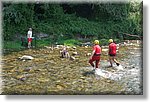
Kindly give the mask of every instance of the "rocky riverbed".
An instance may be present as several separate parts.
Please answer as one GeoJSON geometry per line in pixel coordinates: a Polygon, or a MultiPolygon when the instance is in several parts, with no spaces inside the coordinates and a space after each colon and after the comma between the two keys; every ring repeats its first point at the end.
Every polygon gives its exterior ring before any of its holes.
{"type": "Polygon", "coordinates": [[[30,49],[18,52],[13,52],[9,54],[3,56],[2,61],[2,69],[3,87],[2,94],[59,94],[69,94],[74,95],[79,94],[77,95],[83,94],[87,95],[89,94],[93,95],[98,94],[98,95],[105,94],[103,95],[110,94],[108,95],[117,94],[142,94],[143,90],[142,81],[142,69],[143,71],[142,63],[142,59],[141,52],[142,54],[141,46],[131,46],[120,46],[118,52],[118,59],[122,66],[123,70],[119,70],[114,64],[114,67],[108,67],[109,65],[107,53],[106,51],[102,52],[100,67],[103,75],[96,75],[91,71],[90,66],[88,62],[89,56],[85,55],[93,50],[91,47],[77,47],[76,49],[70,48],[69,49],[70,56],[75,50],[77,53],[74,60],[70,60],[69,58],[61,58],[59,54],[60,49],[51,49],[47,48],[35,49],[30,49]],[[21,60],[18,58],[25,55],[33,56],[34,59],[30,60],[21,60]]]}

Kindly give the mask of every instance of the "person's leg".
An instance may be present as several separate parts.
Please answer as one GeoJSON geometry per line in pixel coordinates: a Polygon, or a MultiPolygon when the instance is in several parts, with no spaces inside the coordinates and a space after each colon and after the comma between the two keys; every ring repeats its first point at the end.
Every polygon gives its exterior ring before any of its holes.
{"type": "Polygon", "coordinates": [[[109,56],[109,60],[111,67],[113,67],[112,58],[113,57],[109,56]]]}
{"type": "Polygon", "coordinates": [[[31,42],[29,42],[29,48],[31,48],[31,42]]]}
{"type": "Polygon", "coordinates": [[[69,52],[66,52],[66,57],[69,58],[70,58],[69,52]]]}
{"type": "Polygon", "coordinates": [[[28,49],[29,47],[29,38],[27,39],[28,43],[28,49]]]}
{"type": "Polygon", "coordinates": [[[93,61],[95,60],[91,59],[90,58],[89,62],[94,69],[94,64],[93,61]]]}
{"type": "Polygon", "coordinates": [[[119,63],[115,58],[115,55],[113,58],[113,60],[116,64],[117,66],[121,65],[119,63]]]}
{"type": "Polygon", "coordinates": [[[99,58],[97,61],[96,59],[95,65],[96,63],[96,67],[97,69],[100,61],[100,60],[99,58]]]}
{"type": "Polygon", "coordinates": [[[66,53],[67,52],[63,51],[63,58],[66,58],[66,53]]]}
{"type": "Polygon", "coordinates": [[[31,43],[32,39],[30,38],[28,38],[28,48],[31,48],[31,43]]]}
{"type": "Polygon", "coordinates": [[[28,42],[28,48],[30,48],[30,42],[28,42]]]}
{"type": "Polygon", "coordinates": [[[32,46],[32,38],[30,38],[30,49],[32,46]]]}
{"type": "Polygon", "coordinates": [[[61,58],[63,58],[63,51],[60,51],[61,58]]]}

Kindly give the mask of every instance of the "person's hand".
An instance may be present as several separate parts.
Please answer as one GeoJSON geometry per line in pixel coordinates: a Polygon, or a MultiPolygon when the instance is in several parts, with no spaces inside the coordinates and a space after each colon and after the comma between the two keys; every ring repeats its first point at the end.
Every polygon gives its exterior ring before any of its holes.
{"type": "Polygon", "coordinates": [[[93,59],[92,58],[92,56],[90,56],[89,60],[93,59]]]}

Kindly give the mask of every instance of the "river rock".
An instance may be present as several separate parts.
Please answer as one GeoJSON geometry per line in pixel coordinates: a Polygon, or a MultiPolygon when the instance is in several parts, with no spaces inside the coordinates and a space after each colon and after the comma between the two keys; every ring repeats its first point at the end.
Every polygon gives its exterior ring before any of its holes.
{"type": "Polygon", "coordinates": [[[77,52],[73,52],[72,55],[77,55],[77,52]]]}
{"type": "Polygon", "coordinates": [[[70,58],[71,60],[75,60],[75,57],[71,56],[70,58]]]}
{"type": "Polygon", "coordinates": [[[73,45],[73,49],[76,49],[75,45],[74,47],[73,45]]]}
{"type": "Polygon", "coordinates": [[[102,51],[104,51],[105,52],[109,50],[107,49],[102,49],[102,51]]]}
{"type": "Polygon", "coordinates": [[[31,56],[25,55],[21,57],[18,57],[22,60],[30,60],[35,59],[31,56]]]}
{"type": "Polygon", "coordinates": [[[86,56],[91,56],[91,53],[87,53],[86,56]]]}

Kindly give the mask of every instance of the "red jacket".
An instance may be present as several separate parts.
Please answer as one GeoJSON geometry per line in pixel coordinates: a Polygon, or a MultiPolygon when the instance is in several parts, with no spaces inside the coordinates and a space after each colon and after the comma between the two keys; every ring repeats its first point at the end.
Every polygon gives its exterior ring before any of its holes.
{"type": "Polygon", "coordinates": [[[95,49],[95,55],[100,55],[101,53],[101,47],[99,45],[95,45],[93,48],[94,51],[95,49]]]}
{"type": "Polygon", "coordinates": [[[112,55],[116,54],[117,46],[115,43],[110,43],[109,46],[109,54],[114,54],[112,55]]]}

